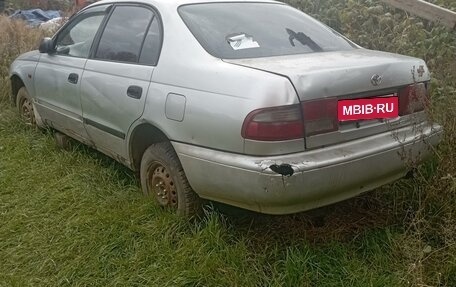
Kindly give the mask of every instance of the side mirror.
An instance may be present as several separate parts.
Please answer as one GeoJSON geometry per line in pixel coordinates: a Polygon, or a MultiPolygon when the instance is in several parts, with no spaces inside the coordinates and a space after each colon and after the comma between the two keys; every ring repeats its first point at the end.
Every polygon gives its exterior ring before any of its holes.
{"type": "Polygon", "coordinates": [[[39,52],[42,53],[54,53],[55,51],[53,41],[51,38],[47,37],[41,41],[41,42],[39,46],[39,52]]]}

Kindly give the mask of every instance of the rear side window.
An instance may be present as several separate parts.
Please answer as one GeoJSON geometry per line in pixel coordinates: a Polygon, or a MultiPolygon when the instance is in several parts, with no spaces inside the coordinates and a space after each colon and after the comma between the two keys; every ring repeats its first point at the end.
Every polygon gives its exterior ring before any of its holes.
{"type": "Polygon", "coordinates": [[[146,37],[144,43],[140,56],[139,63],[149,65],[156,65],[158,60],[159,55],[161,48],[161,32],[158,20],[156,16],[153,19],[146,37]]]}
{"type": "Polygon", "coordinates": [[[125,62],[137,63],[140,57],[142,45],[148,31],[149,26],[155,14],[150,10],[146,8],[135,6],[117,6],[113,12],[108,21],[101,37],[95,57],[97,59],[125,62]]]}
{"type": "Polygon", "coordinates": [[[179,13],[186,24],[199,42],[209,53],[218,58],[232,59],[264,57],[332,51],[339,51],[355,49],[353,44],[328,27],[300,11],[287,5],[266,3],[250,3],[216,3],[183,5],[179,9],[179,13]]]}

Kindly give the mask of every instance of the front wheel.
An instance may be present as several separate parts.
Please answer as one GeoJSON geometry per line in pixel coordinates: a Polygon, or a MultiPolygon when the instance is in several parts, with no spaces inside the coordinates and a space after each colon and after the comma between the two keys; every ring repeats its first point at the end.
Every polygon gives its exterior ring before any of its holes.
{"type": "Polygon", "coordinates": [[[141,161],[140,174],[142,190],[145,195],[153,197],[160,206],[171,209],[176,210],[178,214],[190,217],[196,216],[202,214],[202,201],[196,193],[192,189],[189,184],[179,160],[170,142],[162,142],[151,145],[144,153],[141,161]]]}
{"type": "Polygon", "coordinates": [[[26,125],[34,126],[36,125],[36,121],[33,106],[32,100],[31,99],[26,88],[25,87],[21,87],[18,92],[17,94],[16,101],[16,105],[18,109],[19,114],[26,125]]]}

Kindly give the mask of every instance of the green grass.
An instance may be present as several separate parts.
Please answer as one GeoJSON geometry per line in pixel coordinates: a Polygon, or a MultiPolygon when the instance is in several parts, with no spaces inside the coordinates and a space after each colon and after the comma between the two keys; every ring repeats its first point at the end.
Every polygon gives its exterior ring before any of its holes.
{"type": "MultiPolygon", "coordinates": [[[[223,206],[208,209],[207,217],[197,222],[189,222],[159,208],[150,200],[143,197],[132,172],[101,154],[82,146],[75,146],[71,152],[58,149],[50,132],[35,130],[22,124],[13,109],[4,105],[0,109],[0,223],[0,286],[124,286],[128,285],[139,286],[406,286],[408,281],[424,272],[418,262],[430,253],[419,255],[424,245],[410,234],[397,216],[392,199],[396,188],[410,185],[410,181],[404,181],[369,194],[314,212],[290,216],[266,216],[223,206]],[[326,214],[324,225],[313,218],[322,213],[326,214]]],[[[442,271],[448,270],[440,280],[454,280],[456,263],[454,253],[446,266],[441,265],[442,271]]]]}

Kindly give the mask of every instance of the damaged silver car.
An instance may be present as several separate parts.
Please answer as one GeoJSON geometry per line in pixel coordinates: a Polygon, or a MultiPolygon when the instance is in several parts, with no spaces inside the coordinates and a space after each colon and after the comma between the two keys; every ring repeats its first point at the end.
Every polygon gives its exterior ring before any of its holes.
{"type": "Polygon", "coordinates": [[[51,38],[44,39],[39,50],[20,55],[11,66],[12,98],[24,120],[31,124],[54,129],[57,134],[71,137],[112,157],[140,174],[142,190],[163,206],[172,208],[185,215],[193,215],[201,210],[202,198],[269,214],[287,214],[308,210],[343,200],[401,178],[410,170],[410,161],[421,161],[430,155],[432,147],[441,140],[442,127],[428,120],[426,113],[430,74],[423,59],[364,49],[301,11],[276,1],[178,0],[144,0],[124,1],[106,0],[90,5],[74,16],[51,38]]]}

